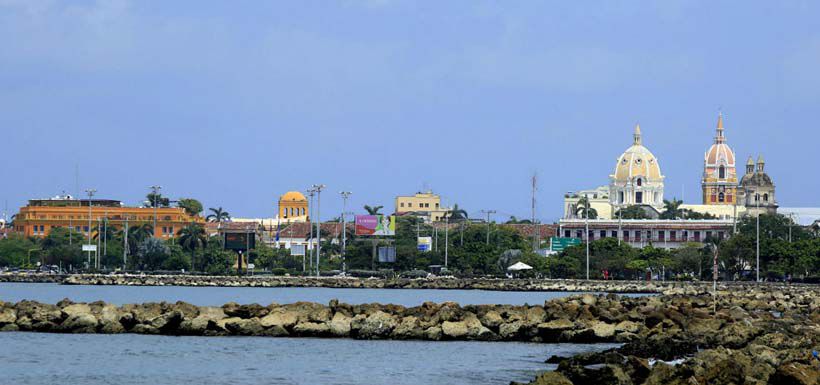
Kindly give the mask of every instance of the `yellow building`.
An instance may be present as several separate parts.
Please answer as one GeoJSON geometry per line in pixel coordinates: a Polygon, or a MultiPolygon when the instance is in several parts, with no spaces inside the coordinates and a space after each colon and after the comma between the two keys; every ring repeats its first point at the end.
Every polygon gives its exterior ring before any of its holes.
{"type": "Polygon", "coordinates": [[[309,219],[309,212],[308,201],[304,195],[297,191],[289,191],[280,197],[278,204],[279,206],[279,210],[278,219],[282,222],[286,223],[293,222],[307,222],[309,219]]]}
{"type": "Polygon", "coordinates": [[[427,192],[419,192],[411,196],[397,196],[395,200],[395,213],[399,215],[414,213],[423,216],[428,221],[437,222],[443,220],[445,213],[449,210],[441,206],[441,197],[429,191],[427,192]]]}
{"type": "Polygon", "coordinates": [[[718,119],[714,142],[704,155],[704,168],[702,180],[702,201],[703,205],[734,205],[736,201],[738,181],[736,166],[735,155],[732,149],[726,142],[724,134],[723,119],[721,114],[718,119]]]}
{"type": "Polygon", "coordinates": [[[129,227],[146,224],[153,226],[156,217],[155,237],[166,238],[173,238],[179,230],[191,223],[205,223],[204,219],[199,216],[189,216],[183,208],[173,207],[159,207],[155,209],[150,207],[124,207],[120,201],[99,199],[87,200],[80,200],[63,197],[30,200],[27,206],[22,207],[15,218],[14,225],[15,231],[26,236],[45,237],[55,228],[72,228],[76,231],[87,234],[89,230],[89,209],[92,234],[101,221],[106,221],[108,226],[121,230],[127,222],[129,227]]]}

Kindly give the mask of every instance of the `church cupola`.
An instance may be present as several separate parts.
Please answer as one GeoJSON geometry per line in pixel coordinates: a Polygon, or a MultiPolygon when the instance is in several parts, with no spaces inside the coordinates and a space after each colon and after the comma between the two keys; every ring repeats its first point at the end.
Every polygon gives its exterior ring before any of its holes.
{"type": "Polygon", "coordinates": [[[753,174],[754,172],[755,164],[753,159],[752,156],[749,156],[746,167],[746,174],[753,174]]]}
{"type": "Polygon", "coordinates": [[[764,172],[764,160],[762,156],[763,155],[759,155],[757,162],[757,172],[761,172],[760,173],[764,172]]]}
{"type": "Polygon", "coordinates": [[[735,200],[737,185],[737,175],[734,152],[727,142],[724,132],[724,124],[722,112],[718,116],[713,143],[706,152],[704,158],[704,166],[702,184],[703,204],[708,205],[727,205],[734,204],[735,200]]]}

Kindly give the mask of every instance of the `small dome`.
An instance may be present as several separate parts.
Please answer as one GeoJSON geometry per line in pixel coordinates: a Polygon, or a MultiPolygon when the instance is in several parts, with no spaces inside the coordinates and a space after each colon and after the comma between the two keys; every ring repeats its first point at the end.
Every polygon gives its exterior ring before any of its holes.
{"type": "Polygon", "coordinates": [[[663,179],[657,158],[653,155],[649,149],[642,145],[640,127],[636,125],[633,145],[628,148],[618,159],[613,176],[616,182],[626,182],[638,177],[643,177],[649,180],[658,180],[663,179]]]}
{"type": "Polygon", "coordinates": [[[280,197],[280,201],[307,201],[307,200],[303,194],[297,191],[289,191],[280,197]]]}
{"type": "Polygon", "coordinates": [[[735,156],[733,150],[725,143],[714,143],[708,150],[705,155],[705,163],[707,167],[717,167],[722,164],[727,167],[735,167],[735,156]]]}

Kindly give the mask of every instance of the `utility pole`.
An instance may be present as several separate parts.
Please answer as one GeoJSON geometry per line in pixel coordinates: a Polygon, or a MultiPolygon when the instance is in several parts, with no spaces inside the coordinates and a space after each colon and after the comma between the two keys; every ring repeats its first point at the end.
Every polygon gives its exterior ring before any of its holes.
{"type": "Polygon", "coordinates": [[[348,191],[341,191],[340,194],[343,198],[342,223],[342,246],[341,250],[342,260],[342,272],[345,273],[346,271],[346,261],[345,257],[346,247],[346,209],[347,201],[349,197],[352,193],[348,191]]]}
{"type": "Polygon", "coordinates": [[[317,195],[317,208],[316,212],[317,222],[317,241],[316,264],[316,276],[320,278],[320,263],[321,241],[321,225],[320,212],[321,192],[326,186],[322,184],[317,185],[313,185],[313,187],[316,191],[317,195]]]}
{"type": "Polygon", "coordinates": [[[153,193],[154,218],[153,223],[153,234],[152,236],[156,237],[157,227],[157,199],[160,191],[162,187],[158,185],[153,185],[155,186],[151,186],[153,193]]]}
{"type": "Polygon", "coordinates": [[[449,242],[448,238],[449,222],[449,212],[445,213],[445,266],[445,270],[448,266],[448,250],[449,242]]]}
{"type": "Polygon", "coordinates": [[[490,218],[491,214],[497,213],[496,212],[496,210],[482,210],[481,212],[486,214],[487,216],[487,229],[486,244],[489,245],[490,235],[490,224],[491,226],[490,218]]]}
{"type": "MultiPolygon", "coordinates": [[[[91,209],[92,202],[92,198],[96,191],[95,189],[86,189],[85,191],[88,196],[88,205],[89,209],[88,214],[88,226],[87,233],[88,239],[87,244],[91,246],[91,227],[92,207],[91,209]]],[[[90,268],[91,264],[91,252],[89,249],[87,260],[87,264],[90,268]]]]}
{"type": "Polygon", "coordinates": [[[760,223],[759,216],[760,218],[759,201],[759,194],[756,194],[755,201],[756,199],[756,206],[757,210],[756,215],[756,281],[760,283],[760,277],[759,275],[760,271],[759,266],[760,268],[760,223]]]}
{"type": "Polygon", "coordinates": [[[129,226],[128,219],[129,219],[128,215],[125,215],[125,222],[123,240],[124,238],[123,253],[123,272],[125,272],[127,267],[127,253],[129,248],[128,247],[128,238],[129,226]]]}
{"type": "Polygon", "coordinates": [[[589,236],[589,221],[588,223],[589,215],[588,217],[589,209],[589,204],[588,197],[586,197],[585,202],[585,235],[586,243],[585,241],[586,247],[586,280],[589,280],[589,268],[590,262],[589,241],[590,241],[589,236]]]}
{"type": "MultiPolygon", "coordinates": [[[[314,216],[310,216],[310,235],[308,245],[307,247],[309,252],[308,258],[311,272],[313,267],[313,254],[315,249],[312,245],[313,241],[313,226],[314,216]]],[[[310,198],[310,202],[309,211],[314,209],[313,203],[314,199],[313,199],[316,192],[315,188],[312,187],[307,190],[307,192],[310,198]]],[[[303,259],[303,272],[305,272],[307,266],[305,266],[304,257],[303,259]]]]}
{"type": "Polygon", "coordinates": [[[537,251],[540,247],[540,234],[539,227],[536,221],[536,203],[537,181],[537,174],[534,172],[531,180],[532,184],[531,210],[532,208],[531,222],[534,228],[533,237],[533,250],[537,251]]]}

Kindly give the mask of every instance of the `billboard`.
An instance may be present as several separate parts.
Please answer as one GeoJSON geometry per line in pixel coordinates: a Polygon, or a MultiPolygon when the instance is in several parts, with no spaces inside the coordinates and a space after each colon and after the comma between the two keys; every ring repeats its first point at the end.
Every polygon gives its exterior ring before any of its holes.
{"type": "Polygon", "coordinates": [[[551,248],[553,251],[560,252],[570,246],[579,245],[582,243],[580,238],[556,237],[551,237],[551,248]]]}
{"type": "Polygon", "coordinates": [[[224,233],[224,250],[242,251],[246,251],[251,249],[255,249],[255,233],[251,232],[252,233],[224,233]]]}
{"type": "Polygon", "coordinates": [[[423,252],[427,252],[431,251],[432,247],[432,237],[418,237],[417,248],[418,251],[423,252]]]}
{"type": "Polygon", "coordinates": [[[395,236],[396,219],[395,216],[386,216],[379,214],[375,215],[355,215],[355,234],[361,236],[380,236],[395,236]]]}

